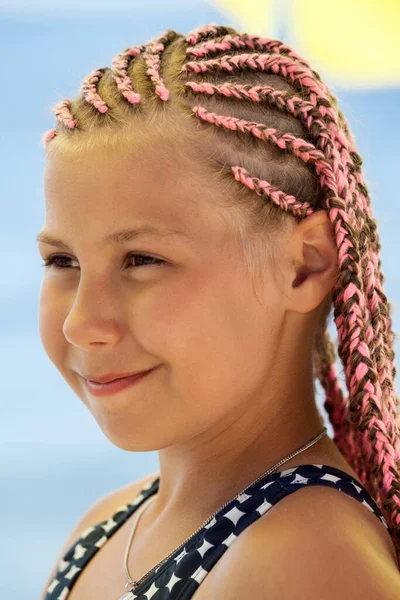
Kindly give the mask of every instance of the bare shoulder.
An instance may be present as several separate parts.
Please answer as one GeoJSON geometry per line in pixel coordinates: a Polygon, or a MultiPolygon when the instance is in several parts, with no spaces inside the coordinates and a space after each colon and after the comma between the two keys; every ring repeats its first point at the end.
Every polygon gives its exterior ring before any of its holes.
{"type": "Polygon", "coordinates": [[[150,484],[160,473],[154,472],[140,479],[130,483],[108,493],[104,496],[94,502],[84,513],[74,526],[63,545],[56,559],[41,596],[41,600],[45,599],[47,589],[57,571],[58,563],[67,551],[86,529],[103,521],[111,517],[117,511],[119,507],[132,502],[135,497],[146,484],[150,484]]]}
{"type": "Polygon", "coordinates": [[[142,488],[153,481],[158,475],[158,471],[145,476],[140,479],[125,485],[108,493],[93,504],[88,509],[84,514],[74,530],[71,534],[71,538],[76,531],[82,532],[87,528],[104,520],[109,518],[119,507],[132,502],[135,496],[139,493],[142,488]]]}
{"type": "Polygon", "coordinates": [[[213,596],[227,600],[244,600],[250,597],[264,598],[267,590],[269,600],[294,600],[299,598],[333,600],[348,598],[362,598],[366,600],[393,600],[400,597],[400,575],[393,543],[382,522],[367,508],[350,496],[335,489],[319,486],[308,486],[285,497],[243,532],[228,549],[219,567],[211,572],[213,596]]]}

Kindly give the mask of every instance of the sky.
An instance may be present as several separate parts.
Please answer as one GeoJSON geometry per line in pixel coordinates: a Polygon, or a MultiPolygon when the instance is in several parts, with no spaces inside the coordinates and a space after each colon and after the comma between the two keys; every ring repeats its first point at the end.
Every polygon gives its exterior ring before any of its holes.
{"type": "MultiPolygon", "coordinates": [[[[0,555],[6,576],[0,582],[0,597],[17,597],[20,572],[31,585],[31,598],[37,598],[54,556],[74,522],[94,500],[109,491],[158,468],[156,453],[133,456],[111,445],[81,402],[73,394],[42,348],[38,330],[38,298],[43,270],[35,239],[44,221],[43,167],[45,158],[40,135],[55,125],[51,109],[57,100],[74,95],[84,75],[96,67],[110,64],[113,56],[129,45],[144,42],[167,28],[183,32],[212,21],[232,22],[211,5],[200,1],[190,3],[184,1],[139,3],[117,0],[92,3],[80,0],[31,2],[19,0],[0,1],[0,48],[3,59],[2,72],[0,155],[2,189],[0,251],[2,278],[0,293],[1,334],[0,361],[2,372],[0,435],[0,485],[4,492],[0,498],[0,513],[8,516],[1,532],[7,537],[0,555]],[[22,543],[31,553],[32,561],[26,561],[26,553],[19,552],[22,543]]],[[[394,330],[400,331],[398,308],[400,296],[399,239],[400,204],[398,186],[400,123],[398,118],[399,88],[350,91],[334,83],[334,91],[351,127],[364,163],[364,169],[381,240],[385,292],[392,303],[394,330]]]]}
{"type": "MultiPolygon", "coordinates": [[[[51,0],[37,0],[33,2],[29,0],[0,0],[0,10],[3,14],[7,12],[22,17],[27,17],[40,14],[45,18],[51,16],[69,13],[78,20],[84,13],[91,14],[96,13],[101,15],[108,14],[118,14],[119,16],[124,12],[132,16],[132,6],[135,11],[140,10],[148,15],[150,10],[162,10],[167,5],[169,10],[176,10],[183,9],[188,6],[188,2],[184,0],[168,0],[168,4],[162,0],[148,0],[145,4],[138,2],[132,2],[132,0],[115,0],[111,2],[108,0],[59,0],[55,2],[51,0]]],[[[192,1],[191,6],[201,4],[200,2],[192,1]]]]}

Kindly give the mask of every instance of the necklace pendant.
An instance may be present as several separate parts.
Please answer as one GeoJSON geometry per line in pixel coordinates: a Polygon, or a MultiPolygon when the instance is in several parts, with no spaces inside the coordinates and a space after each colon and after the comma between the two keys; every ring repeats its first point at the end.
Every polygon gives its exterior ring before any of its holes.
{"type": "Polygon", "coordinates": [[[133,594],[131,593],[133,588],[135,588],[137,584],[136,581],[126,583],[125,586],[127,590],[127,594],[126,592],[120,599],[121,600],[133,600],[133,594]]]}

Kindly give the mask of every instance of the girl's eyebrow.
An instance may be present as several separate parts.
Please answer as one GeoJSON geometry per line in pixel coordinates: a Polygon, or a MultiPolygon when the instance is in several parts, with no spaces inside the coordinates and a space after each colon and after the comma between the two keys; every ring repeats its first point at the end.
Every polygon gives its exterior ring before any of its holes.
{"type": "MultiPolygon", "coordinates": [[[[104,246],[112,244],[116,245],[120,245],[133,240],[141,236],[155,237],[169,237],[180,236],[189,239],[189,234],[185,231],[180,229],[164,227],[160,228],[153,225],[144,225],[136,228],[126,229],[107,235],[100,243],[96,244],[96,248],[100,250],[104,246]]],[[[69,249],[68,244],[43,230],[38,233],[35,241],[40,242],[61,248],[69,249]]]]}

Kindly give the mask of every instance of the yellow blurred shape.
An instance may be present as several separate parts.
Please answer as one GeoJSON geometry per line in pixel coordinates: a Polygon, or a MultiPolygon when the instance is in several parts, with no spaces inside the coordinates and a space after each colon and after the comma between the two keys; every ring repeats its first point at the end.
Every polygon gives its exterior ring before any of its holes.
{"type": "Polygon", "coordinates": [[[295,0],[292,4],[289,38],[296,50],[311,62],[317,61],[313,66],[317,71],[319,65],[325,76],[332,77],[349,87],[358,86],[395,85],[400,83],[400,0],[338,0],[321,2],[321,0],[295,0]]]}
{"type": "Polygon", "coordinates": [[[209,4],[214,5],[223,12],[230,16],[238,23],[231,25],[239,30],[239,33],[245,32],[251,34],[273,37],[275,37],[275,32],[277,28],[277,13],[274,9],[275,0],[209,0],[209,4]]]}
{"type": "Polygon", "coordinates": [[[291,46],[310,63],[315,70],[320,71],[323,78],[333,79],[342,85],[349,87],[364,87],[395,86],[400,84],[400,0],[209,0],[209,2],[234,19],[237,23],[236,28],[242,32],[276,38],[279,25],[287,27],[284,42],[291,46]]]}

